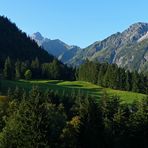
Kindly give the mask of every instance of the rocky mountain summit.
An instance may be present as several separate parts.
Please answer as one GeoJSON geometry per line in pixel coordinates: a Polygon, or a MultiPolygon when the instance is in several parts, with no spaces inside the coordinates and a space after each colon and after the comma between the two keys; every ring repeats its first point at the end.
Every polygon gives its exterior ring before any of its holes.
{"type": "Polygon", "coordinates": [[[87,59],[94,61],[113,63],[116,63],[118,66],[128,68],[126,69],[133,70],[144,71],[148,71],[148,23],[145,23],[139,22],[132,25],[127,29],[122,32],[118,32],[112,35],[101,41],[98,41],[83,49],[82,49],[77,46],[70,46],[59,40],[51,40],[43,37],[38,33],[36,33],[31,37],[36,40],[37,43],[50,53],[57,57],[63,62],[69,64],[69,65],[78,66],[82,63],[87,59]]]}
{"type": "Polygon", "coordinates": [[[76,46],[71,46],[58,39],[53,40],[46,38],[45,38],[40,34],[42,33],[36,32],[38,33],[34,33],[31,37],[33,39],[37,42],[37,44],[45,49],[49,53],[53,55],[63,62],[63,63],[67,63],[77,52],[79,49],[80,51],[80,47],[76,46]]]}
{"type": "Polygon", "coordinates": [[[129,28],[122,32],[121,33],[119,32],[110,36],[107,38],[99,42],[96,42],[86,48],[82,50],[75,56],[71,59],[70,63],[77,65],[81,63],[87,58],[93,61],[105,62],[112,63],[116,63],[118,66],[127,68],[128,70],[148,71],[147,67],[148,63],[147,54],[148,56],[148,23],[138,23],[131,25],[129,28]]]}

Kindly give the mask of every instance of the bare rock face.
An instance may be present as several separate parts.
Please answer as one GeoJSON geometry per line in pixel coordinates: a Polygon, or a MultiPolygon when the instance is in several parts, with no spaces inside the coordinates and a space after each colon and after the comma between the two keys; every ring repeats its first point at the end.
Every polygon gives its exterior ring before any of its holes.
{"type": "Polygon", "coordinates": [[[146,34],[141,37],[138,41],[139,42],[144,41],[142,40],[148,39],[148,31],[146,34]]]}
{"type": "MultiPolygon", "coordinates": [[[[107,38],[99,42],[96,42],[83,50],[71,60],[71,63],[77,65],[83,61],[87,58],[91,60],[97,60],[100,62],[116,63],[119,67],[124,67],[130,70],[136,70],[141,71],[141,69],[143,70],[140,65],[144,61],[147,61],[148,48],[148,23],[143,23],[139,22],[130,26],[129,28],[122,32],[121,33],[119,32],[110,36],[107,38]]],[[[143,63],[146,64],[145,62],[143,63]]]]}
{"type": "Polygon", "coordinates": [[[118,32],[112,35],[101,41],[98,41],[83,49],[77,46],[70,46],[59,40],[52,40],[45,38],[39,33],[38,32],[32,35],[32,38],[37,42],[39,46],[41,46],[51,54],[55,56],[60,60],[65,63],[74,66],[78,66],[84,62],[87,59],[94,61],[113,63],[116,63],[118,66],[128,68],[126,69],[133,70],[144,71],[148,71],[148,68],[146,68],[148,64],[148,23],[145,23],[139,22],[130,26],[129,28],[122,32],[118,32]]]}
{"type": "Polygon", "coordinates": [[[71,46],[65,43],[58,39],[53,40],[46,38],[45,38],[38,32],[36,33],[34,33],[31,37],[32,39],[36,41],[38,45],[44,48],[49,53],[53,55],[63,62],[66,63],[68,63],[68,60],[72,58],[77,52],[77,51],[81,49],[77,46],[71,46]]]}
{"type": "Polygon", "coordinates": [[[147,53],[144,57],[145,60],[148,61],[148,51],[147,53]]]}
{"type": "Polygon", "coordinates": [[[39,46],[41,46],[44,40],[44,37],[38,32],[34,33],[31,37],[32,39],[36,41],[39,46]]]}

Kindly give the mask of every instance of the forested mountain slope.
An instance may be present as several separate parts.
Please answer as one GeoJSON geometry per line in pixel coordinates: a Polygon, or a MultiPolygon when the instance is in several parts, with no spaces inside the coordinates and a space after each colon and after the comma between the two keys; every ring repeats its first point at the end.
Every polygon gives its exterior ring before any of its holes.
{"type": "Polygon", "coordinates": [[[30,37],[27,36],[26,33],[22,32],[18,27],[7,18],[2,16],[0,16],[0,61],[1,65],[3,65],[6,58],[9,56],[11,59],[16,60],[18,59],[23,61],[28,60],[32,60],[38,57],[38,59],[42,62],[50,62],[53,60],[53,56],[48,54],[47,51],[46,51],[37,45],[35,41],[31,40],[30,37]]]}

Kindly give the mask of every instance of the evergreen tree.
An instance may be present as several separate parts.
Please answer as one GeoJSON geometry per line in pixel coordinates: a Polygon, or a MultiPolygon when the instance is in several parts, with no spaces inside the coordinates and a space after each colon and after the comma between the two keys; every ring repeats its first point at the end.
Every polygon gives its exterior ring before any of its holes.
{"type": "Polygon", "coordinates": [[[52,63],[50,65],[50,70],[51,78],[54,79],[60,79],[60,65],[57,60],[58,59],[54,59],[52,63]]]}
{"type": "Polygon", "coordinates": [[[26,80],[30,80],[32,78],[32,74],[31,70],[28,69],[28,71],[27,69],[24,75],[26,80]]]}
{"type": "Polygon", "coordinates": [[[104,76],[104,86],[107,87],[111,87],[111,76],[110,78],[112,70],[112,69],[111,65],[108,65],[108,67],[104,76]]]}
{"type": "Polygon", "coordinates": [[[29,94],[29,97],[24,98],[21,102],[17,107],[15,111],[13,111],[12,115],[7,118],[5,127],[0,135],[0,147],[26,147],[30,148],[35,147],[59,147],[59,142],[62,131],[66,124],[66,116],[62,105],[56,106],[47,102],[46,100],[41,97],[43,97],[41,93],[38,89],[38,88],[34,87],[29,94]]]}
{"type": "Polygon", "coordinates": [[[126,70],[122,68],[117,68],[119,67],[115,64],[113,64],[101,63],[103,64],[91,62],[87,60],[85,60],[87,61],[78,68],[77,73],[78,80],[90,82],[96,84],[96,83],[101,86],[105,87],[109,87],[115,89],[131,91],[145,93],[148,91],[148,79],[146,76],[135,71],[136,72],[131,72],[127,71],[126,73],[126,70]]]}
{"type": "Polygon", "coordinates": [[[131,89],[132,79],[131,74],[128,70],[126,73],[126,79],[125,88],[127,91],[131,91],[131,89]]]}
{"type": "Polygon", "coordinates": [[[144,76],[141,72],[139,75],[139,86],[138,84],[139,88],[139,92],[144,93],[146,93],[146,89],[148,88],[148,78],[147,80],[146,76],[144,76]]]}
{"type": "Polygon", "coordinates": [[[137,92],[139,92],[139,78],[138,71],[137,73],[136,71],[132,73],[132,91],[137,92]]]}
{"type": "Polygon", "coordinates": [[[31,67],[33,78],[39,78],[40,76],[40,64],[38,58],[36,56],[35,60],[32,61],[31,66],[31,67]]]}
{"type": "Polygon", "coordinates": [[[28,62],[21,62],[21,69],[20,67],[21,77],[24,78],[25,78],[24,75],[27,69],[31,68],[30,67],[28,62]]]}
{"type": "Polygon", "coordinates": [[[121,68],[120,73],[120,86],[121,90],[125,90],[126,84],[126,75],[125,70],[121,68]]]}
{"type": "Polygon", "coordinates": [[[102,63],[100,66],[100,68],[98,74],[98,85],[102,86],[106,86],[105,85],[104,77],[107,70],[108,64],[106,63],[102,63]]]}
{"type": "Polygon", "coordinates": [[[70,120],[72,121],[67,122],[67,124],[65,128],[64,127],[62,134],[61,133],[62,146],[60,147],[65,148],[77,148],[78,146],[78,136],[80,132],[79,130],[80,128],[80,122],[81,124],[80,118],[79,116],[75,116],[70,120]]]}
{"type": "Polygon", "coordinates": [[[21,77],[21,64],[19,60],[17,60],[17,62],[15,64],[15,77],[16,79],[20,79],[21,77]]]}
{"type": "Polygon", "coordinates": [[[7,59],[5,61],[4,70],[3,71],[4,77],[5,79],[9,79],[9,80],[13,79],[13,72],[12,63],[9,57],[7,57],[7,59]]]}

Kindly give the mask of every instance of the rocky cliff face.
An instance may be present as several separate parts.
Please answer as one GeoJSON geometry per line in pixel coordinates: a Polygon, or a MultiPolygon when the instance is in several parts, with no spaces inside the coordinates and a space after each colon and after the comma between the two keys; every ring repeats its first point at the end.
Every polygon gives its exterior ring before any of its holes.
{"type": "Polygon", "coordinates": [[[82,63],[87,59],[94,61],[113,63],[116,63],[118,66],[128,68],[126,69],[133,70],[144,71],[148,71],[148,23],[143,23],[139,22],[132,25],[129,28],[122,32],[118,32],[101,41],[98,41],[94,43],[86,48],[82,49],[76,46],[70,46],[59,40],[52,40],[45,38],[44,38],[38,33],[34,34],[32,38],[36,40],[39,45],[41,46],[50,53],[57,57],[63,62],[69,64],[73,66],[78,66],[82,63]]]}
{"type": "Polygon", "coordinates": [[[127,29],[121,33],[119,32],[110,36],[102,41],[98,42],[96,42],[88,47],[80,51],[78,55],[75,56],[71,59],[70,63],[77,65],[78,65],[83,62],[86,58],[97,61],[101,62],[116,63],[119,67],[124,67],[130,70],[136,70],[140,71],[147,70],[146,68],[148,63],[147,54],[148,56],[148,23],[137,23],[132,25],[127,29]]]}
{"type": "Polygon", "coordinates": [[[64,63],[68,63],[71,58],[76,54],[78,50],[79,50],[81,49],[77,46],[71,46],[65,43],[58,39],[53,40],[47,39],[49,38],[45,38],[38,32],[36,33],[35,33],[30,37],[33,39],[37,42],[39,46],[41,46],[49,53],[53,55],[63,62],[64,63]]]}

